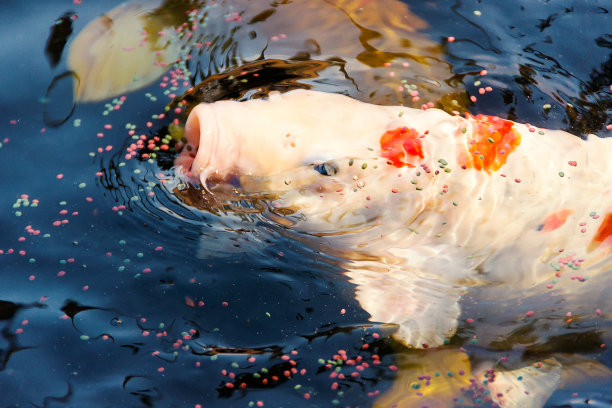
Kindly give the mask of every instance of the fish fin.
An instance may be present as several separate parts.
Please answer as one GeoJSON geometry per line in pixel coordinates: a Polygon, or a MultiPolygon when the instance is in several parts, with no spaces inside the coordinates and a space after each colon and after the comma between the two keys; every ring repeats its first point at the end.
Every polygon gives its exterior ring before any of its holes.
{"type": "Polygon", "coordinates": [[[588,357],[575,354],[571,355],[561,354],[563,355],[555,355],[555,358],[561,362],[563,366],[560,388],[572,387],[585,382],[590,382],[594,380],[609,381],[612,379],[612,370],[598,361],[588,357]]]}
{"type": "Polygon", "coordinates": [[[397,355],[397,363],[398,369],[396,377],[391,388],[374,402],[373,407],[389,407],[406,408],[427,406],[431,408],[438,407],[448,407],[458,403],[462,406],[472,406],[469,399],[464,399],[464,390],[469,389],[471,384],[471,364],[467,354],[457,349],[445,348],[441,349],[415,350],[397,355]]]}
{"type": "Polygon", "coordinates": [[[549,358],[540,362],[526,366],[513,370],[495,370],[492,378],[484,377],[484,373],[480,377],[482,382],[486,384],[490,392],[493,401],[502,407],[531,408],[537,408],[542,407],[561,383],[562,371],[562,366],[560,362],[554,358],[549,358]]]}
{"type": "Polygon", "coordinates": [[[174,27],[166,27],[167,21],[153,13],[159,2],[131,1],[117,7],[89,23],[78,35],[71,44],[68,55],[68,64],[76,77],[74,99],[81,102],[98,101],[106,99],[147,86],[153,82],[168,70],[170,64],[176,61],[179,55],[180,45],[178,41],[173,41],[174,27]],[[164,30],[169,34],[164,36],[160,35],[164,30]]]}
{"type": "Polygon", "coordinates": [[[399,324],[399,329],[393,337],[407,345],[418,348],[439,346],[455,332],[460,311],[458,301],[465,288],[431,275],[427,275],[416,269],[378,263],[372,268],[360,261],[362,268],[354,269],[355,263],[351,264],[351,269],[346,272],[352,283],[356,284],[356,297],[362,308],[370,314],[373,321],[399,324]]]}

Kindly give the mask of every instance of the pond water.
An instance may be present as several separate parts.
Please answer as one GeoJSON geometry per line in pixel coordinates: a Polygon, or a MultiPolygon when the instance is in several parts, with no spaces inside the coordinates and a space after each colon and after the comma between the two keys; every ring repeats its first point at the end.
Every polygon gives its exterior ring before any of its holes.
{"type": "Polygon", "coordinates": [[[285,227],[239,205],[233,210],[202,198],[199,187],[180,184],[171,165],[177,153],[160,147],[171,123],[185,124],[184,110],[199,102],[226,99],[252,99],[268,91],[303,88],[348,94],[362,101],[419,108],[428,103],[446,110],[495,115],[543,128],[563,129],[581,138],[592,132],[604,137],[612,136],[612,3],[608,1],[384,1],[364,0],[191,2],[167,1],[160,7],[169,25],[196,22],[191,34],[179,40],[182,61],[144,87],[111,95],[105,85],[127,75],[126,69],[99,47],[82,60],[107,60],[118,69],[81,76],[82,87],[99,88],[97,101],[73,100],[73,80],[67,60],[70,46],[87,23],[121,4],[117,1],[24,1],[1,4],[3,90],[0,94],[0,170],[4,175],[0,203],[0,407],[242,407],[495,406],[486,390],[471,379],[470,368],[485,362],[511,362],[514,368],[553,358],[562,363],[567,377],[547,401],[545,406],[612,406],[611,302],[606,294],[612,284],[610,273],[567,285],[574,293],[542,289],[499,301],[474,288],[462,297],[458,331],[443,348],[427,350],[409,349],[391,337],[397,327],[370,320],[355,298],[354,286],[342,272],[342,256],[295,238],[285,227]],[[151,140],[151,147],[133,148],[136,139],[151,140]]]}

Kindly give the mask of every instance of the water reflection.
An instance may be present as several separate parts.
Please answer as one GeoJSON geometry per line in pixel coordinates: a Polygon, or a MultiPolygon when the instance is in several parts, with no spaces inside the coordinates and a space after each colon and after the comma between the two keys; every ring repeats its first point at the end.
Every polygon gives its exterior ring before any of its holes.
{"type": "Polygon", "coordinates": [[[541,7],[532,2],[497,3],[492,9],[457,1],[452,6],[452,16],[467,23],[462,28],[465,34],[447,47],[453,67],[453,71],[461,77],[471,97],[476,99],[470,111],[494,114],[548,128],[562,128],[580,136],[590,133],[609,135],[609,123],[611,91],[609,87],[611,81],[609,35],[596,33],[592,36],[581,37],[591,24],[604,24],[610,11],[607,7],[594,4],[570,1],[551,4],[541,7]],[[566,41],[567,33],[577,32],[577,41],[584,45],[576,48],[573,41],[566,41]],[[482,69],[489,71],[487,76],[478,75],[482,69]],[[480,93],[487,86],[491,86],[490,90],[480,93]]]}

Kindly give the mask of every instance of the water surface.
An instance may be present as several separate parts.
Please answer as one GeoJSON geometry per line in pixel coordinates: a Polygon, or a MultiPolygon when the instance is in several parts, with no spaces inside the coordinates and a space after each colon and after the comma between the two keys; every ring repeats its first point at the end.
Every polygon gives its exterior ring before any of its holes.
{"type": "MultiPolygon", "coordinates": [[[[172,90],[171,75],[119,99],[73,105],[70,76],[65,77],[67,48],[54,59],[45,56],[45,47],[56,19],[74,13],[68,44],[87,22],[118,5],[119,1],[23,2],[1,5],[3,78],[0,165],[2,173],[0,256],[0,406],[183,407],[231,407],[373,406],[418,363],[426,370],[459,373],[464,350],[472,361],[508,359],[529,361],[570,354],[591,358],[612,369],[610,327],[611,305],[605,293],[611,278],[577,282],[575,296],[538,292],[499,301],[475,290],[463,298],[460,330],[450,341],[448,356],[408,350],[390,338],[395,328],[371,321],[355,300],[353,289],[333,256],[302,243],[258,215],[232,211],[213,212],[178,185],[171,167],[173,152],[159,154],[157,160],[124,159],[134,135],[164,136],[170,122],[185,119],[172,111],[160,120],[171,93],[179,95],[212,75],[224,74],[188,95],[190,103],[228,98],[253,98],[258,88],[302,87],[349,94],[364,101],[420,106],[428,101],[448,109],[496,115],[546,128],[564,129],[581,138],[591,131],[609,137],[612,110],[611,5],[608,1],[456,1],[406,2],[418,20],[419,34],[401,41],[381,29],[382,37],[372,36],[367,45],[392,50],[383,55],[359,43],[337,48],[344,55],[325,55],[334,32],[321,30],[313,41],[282,44],[265,33],[281,33],[292,25],[275,26],[274,17],[234,21],[205,32],[211,38],[231,39],[235,47],[214,46],[195,52],[188,68],[192,75],[180,79],[172,90]],[[266,79],[261,82],[232,83],[228,72],[245,64],[266,79]],[[341,58],[360,61],[344,75],[341,58]],[[537,319],[523,319],[528,310],[542,311],[537,319]],[[338,361],[344,355],[358,362],[354,367],[338,361]],[[277,63],[256,65],[262,54],[277,63]],[[410,92],[417,88],[421,98],[415,101],[410,92]],[[454,93],[444,100],[439,89],[454,93]]],[[[610,378],[597,381],[568,383],[551,397],[547,406],[609,406],[612,402],[610,378]]],[[[492,406],[485,393],[468,385],[456,394],[455,406],[492,406]]],[[[292,6],[286,2],[261,2],[261,11],[292,6]]]]}

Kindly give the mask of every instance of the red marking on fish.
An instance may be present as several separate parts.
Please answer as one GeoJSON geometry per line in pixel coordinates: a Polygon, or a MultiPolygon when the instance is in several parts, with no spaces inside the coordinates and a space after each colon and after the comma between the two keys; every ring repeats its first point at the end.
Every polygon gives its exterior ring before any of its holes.
{"type": "Polygon", "coordinates": [[[400,127],[384,133],[380,140],[382,156],[388,159],[389,163],[397,167],[416,167],[415,158],[424,159],[421,139],[417,131],[414,128],[400,127]]]}
{"type": "Polygon", "coordinates": [[[604,242],[612,247],[612,212],[609,212],[602,221],[595,235],[589,244],[587,251],[590,252],[600,246],[604,242]]]}
{"type": "Polygon", "coordinates": [[[573,212],[571,209],[562,209],[547,216],[543,223],[541,231],[546,232],[554,231],[562,226],[566,223],[567,219],[573,212]]]}
{"type": "Polygon", "coordinates": [[[482,115],[472,116],[467,113],[467,119],[472,122],[473,128],[473,139],[469,140],[468,154],[461,155],[458,159],[460,165],[490,173],[499,170],[506,162],[508,157],[519,145],[521,141],[521,136],[514,128],[514,123],[495,116],[482,115]]]}

